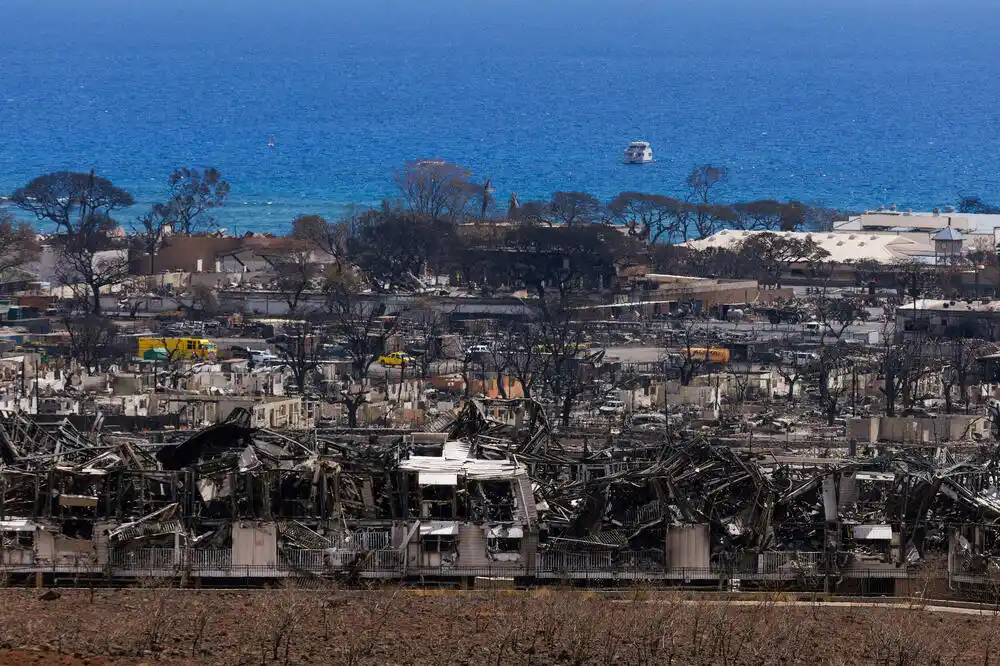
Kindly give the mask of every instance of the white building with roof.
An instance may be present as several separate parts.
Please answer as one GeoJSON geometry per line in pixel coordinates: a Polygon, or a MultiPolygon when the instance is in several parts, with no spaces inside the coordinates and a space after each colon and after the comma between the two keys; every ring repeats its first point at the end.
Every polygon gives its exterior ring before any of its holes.
{"type": "Polygon", "coordinates": [[[476,457],[468,441],[450,440],[437,432],[414,435],[415,445],[420,453],[415,452],[400,460],[398,470],[407,475],[407,496],[417,503],[419,519],[410,526],[403,546],[410,567],[509,567],[513,569],[534,556],[537,540],[538,509],[526,467],[514,458],[489,459],[476,457]]]}
{"type": "Polygon", "coordinates": [[[868,211],[851,217],[846,220],[834,223],[834,231],[869,231],[892,232],[921,231],[932,233],[949,226],[969,234],[984,234],[993,235],[995,229],[1000,229],[1000,214],[957,213],[949,207],[928,212],[907,210],[903,211],[889,209],[868,211]]]}
{"type": "Polygon", "coordinates": [[[953,300],[931,299],[918,299],[902,305],[896,309],[896,337],[902,339],[927,337],[978,338],[994,341],[1000,340],[1000,300],[984,299],[953,300]]]}
{"type": "Polygon", "coordinates": [[[867,211],[843,221],[834,223],[834,231],[838,233],[850,233],[865,232],[930,240],[943,230],[950,228],[962,236],[964,253],[977,249],[994,249],[1000,237],[1000,214],[957,213],[949,207],[928,212],[921,212],[890,210],[867,211]]]}
{"type": "Polygon", "coordinates": [[[787,238],[811,238],[815,243],[829,254],[829,261],[840,264],[857,263],[863,261],[873,261],[884,264],[890,264],[916,261],[930,263],[934,261],[934,249],[929,239],[923,240],[907,236],[864,232],[793,232],[783,231],[773,232],[750,230],[730,230],[726,229],[704,238],[686,243],[688,247],[698,250],[718,248],[736,251],[742,243],[755,235],[768,233],[787,238]]]}

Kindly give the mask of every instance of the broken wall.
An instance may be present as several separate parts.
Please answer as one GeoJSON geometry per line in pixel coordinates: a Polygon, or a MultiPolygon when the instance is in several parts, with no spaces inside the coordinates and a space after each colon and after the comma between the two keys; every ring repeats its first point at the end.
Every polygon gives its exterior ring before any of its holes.
{"type": "Polygon", "coordinates": [[[257,522],[253,523],[243,522],[233,523],[231,530],[232,540],[232,565],[253,566],[277,566],[277,525],[272,522],[257,522]]]}
{"type": "Polygon", "coordinates": [[[974,435],[985,437],[989,435],[989,421],[983,416],[951,414],[930,418],[896,417],[875,417],[855,419],[849,419],[847,429],[848,438],[869,443],[880,441],[911,443],[934,443],[944,441],[959,441],[970,438],[974,435]]]}
{"type": "Polygon", "coordinates": [[[708,524],[685,524],[670,527],[667,531],[665,542],[665,550],[666,566],[675,569],[692,569],[708,570],[710,566],[710,530],[708,524]]]}

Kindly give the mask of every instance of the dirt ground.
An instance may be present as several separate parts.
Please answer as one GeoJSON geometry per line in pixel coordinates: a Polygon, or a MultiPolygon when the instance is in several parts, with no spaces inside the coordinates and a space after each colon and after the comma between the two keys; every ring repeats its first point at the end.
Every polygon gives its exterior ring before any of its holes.
{"type": "Polygon", "coordinates": [[[752,606],[687,601],[679,596],[639,591],[623,592],[617,599],[587,591],[539,590],[527,593],[495,592],[444,593],[395,589],[350,591],[327,588],[284,587],[279,589],[244,591],[192,591],[172,589],[60,590],[60,598],[44,602],[36,590],[0,589],[0,664],[91,666],[146,663],[195,664],[687,664],[991,664],[1000,645],[1000,617],[934,613],[918,609],[795,607],[768,603],[752,606]]]}

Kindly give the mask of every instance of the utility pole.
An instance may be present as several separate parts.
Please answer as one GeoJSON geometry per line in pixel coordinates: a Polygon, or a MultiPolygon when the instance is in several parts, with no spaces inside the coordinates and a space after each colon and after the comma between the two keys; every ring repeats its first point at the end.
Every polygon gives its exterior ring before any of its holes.
{"type": "Polygon", "coordinates": [[[663,411],[665,419],[664,423],[666,439],[669,444],[672,440],[669,419],[669,404],[667,396],[668,366],[669,362],[669,358],[664,358],[663,391],[663,411]]]}
{"type": "Polygon", "coordinates": [[[37,414],[38,412],[38,362],[37,358],[34,363],[35,376],[34,383],[34,397],[35,409],[34,413],[37,414]]]}

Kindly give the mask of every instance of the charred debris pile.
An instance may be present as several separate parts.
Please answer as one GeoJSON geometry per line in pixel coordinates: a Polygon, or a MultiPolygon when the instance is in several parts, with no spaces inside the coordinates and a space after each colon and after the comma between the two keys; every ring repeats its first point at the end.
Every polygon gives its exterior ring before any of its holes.
{"type": "Polygon", "coordinates": [[[142,436],[77,430],[66,422],[46,426],[18,413],[0,417],[0,509],[5,549],[17,538],[15,525],[31,522],[65,539],[100,541],[106,535],[109,549],[184,543],[190,550],[233,548],[235,523],[274,524],[279,551],[330,549],[361,534],[359,549],[404,552],[422,537],[438,535],[436,567],[461,566],[475,558],[462,550],[463,528],[473,526],[489,538],[488,554],[507,548],[521,561],[588,555],[588,566],[670,568],[691,563],[671,547],[672,535],[697,532],[696,544],[712,568],[752,568],[776,554],[807,553],[823,567],[906,567],[948,550],[951,538],[966,571],[984,571],[991,566],[1000,507],[997,451],[994,445],[960,453],[943,448],[870,449],[849,458],[846,451],[746,451],[702,435],[668,439],[647,433],[640,439],[560,440],[549,428],[544,409],[534,401],[470,401],[456,418],[427,433],[387,434],[253,429],[247,412],[237,408],[226,421],[191,434],[174,432],[142,436]]]}

